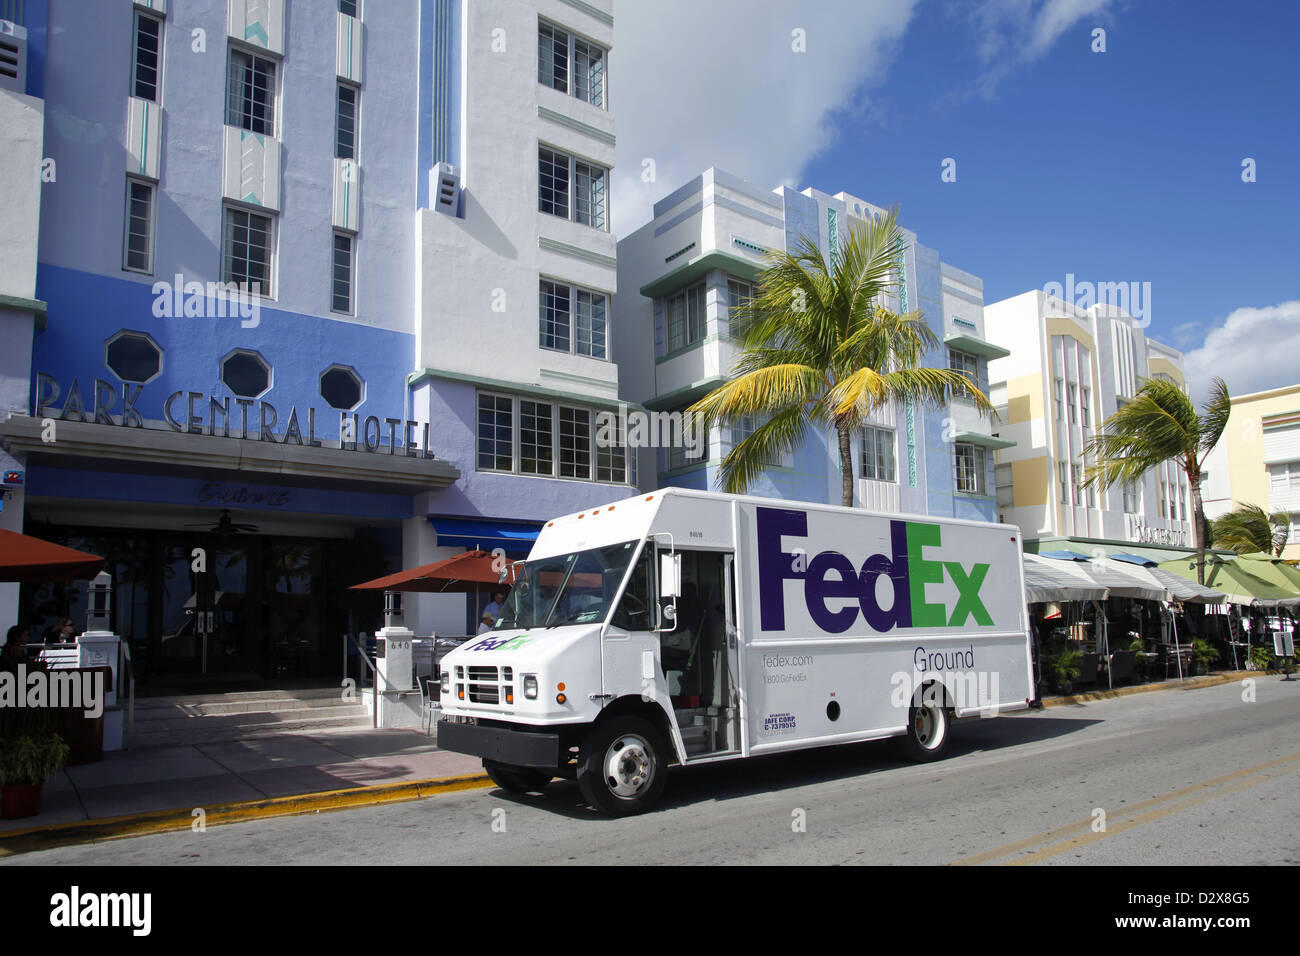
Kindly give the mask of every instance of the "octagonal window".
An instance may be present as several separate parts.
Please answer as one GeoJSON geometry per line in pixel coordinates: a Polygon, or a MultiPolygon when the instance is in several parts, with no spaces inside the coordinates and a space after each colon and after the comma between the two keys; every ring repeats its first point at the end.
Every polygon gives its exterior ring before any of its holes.
{"type": "Polygon", "coordinates": [[[335,364],[320,375],[320,394],[330,407],[339,410],[351,410],[361,403],[364,393],[364,382],[353,367],[335,364]]]}
{"type": "Polygon", "coordinates": [[[221,380],[234,395],[243,398],[258,398],[271,387],[271,366],[258,352],[244,349],[235,349],[221,360],[220,375],[221,380]]]}
{"type": "Polygon", "coordinates": [[[145,384],[160,376],[163,360],[163,351],[149,334],[122,330],[107,341],[105,352],[105,365],[122,381],[137,384],[145,384]]]}

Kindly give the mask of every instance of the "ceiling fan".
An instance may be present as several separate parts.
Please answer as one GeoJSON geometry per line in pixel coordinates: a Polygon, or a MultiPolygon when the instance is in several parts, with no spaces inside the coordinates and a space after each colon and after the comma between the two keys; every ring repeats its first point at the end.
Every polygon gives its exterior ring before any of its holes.
{"type": "Polygon", "coordinates": [[[220,517],[216,524],[209,527],[207,523],[189,524],[185,527],[194,528],[206,528],[209,532],[224,536],[235,534],[241,532],[249,532],[254,533],[258,531],[258,526],[253,524],[232,522],[229,509],[223,509],[220,517]]]}

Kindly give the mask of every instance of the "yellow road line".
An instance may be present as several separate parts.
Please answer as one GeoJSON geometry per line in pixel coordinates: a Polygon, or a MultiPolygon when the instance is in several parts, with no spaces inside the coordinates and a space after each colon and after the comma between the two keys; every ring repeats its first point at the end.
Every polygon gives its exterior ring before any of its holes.
{"type": "MultiPolygon", "coordinates": [[[[204,807],[204,826],[210,826],[284,816],[298,815],[417,800],[438,794],[492,787],[492,783],[484,773],[429,779],[255,800],[231,802],[204,807]]],[[[158,833],[192,829],[194,822],[193,809],[182,808],[44,826],[0,833],[0,857],[68,845],[102,841],[158,833]]]]}
{"type": "MultiPolygon", "coordinates": [[[[1231,792],[1239,787],[1224,789],[1198,800],[1152,813],[1142,815],[1142,811],[1175,801],[1258,774],[1299,761],[1300,752],[1217,777],[1173,791],[1167,794],[1124,806],[1121,811],[1108,815],[1108,833],[1121,832],[1138,824],[1130,823],[1114,826],[1109,825],[1110,820],[1126,821],[1141,816],[1141,822],[1146,822],[1231,792]]],[[[1065,835],[1074,831],[1083,831],[1085,835],[1100,839],[1107,833],[1090,833],[1093,820],[1089,817],[1001,847],[955,861],[948,865],[960,866],[975,865],[988,862],[1065,835]]],[[[1060,852],[1082,843],[1076,839],[1055,845],[1064,847],[1060,852]]],[[[1252,786],[1269,778],[1270,774],[1247,784],[1252,786]]],[[[1083,842],[1095,842],[1090,839],[1083,842]]]]}

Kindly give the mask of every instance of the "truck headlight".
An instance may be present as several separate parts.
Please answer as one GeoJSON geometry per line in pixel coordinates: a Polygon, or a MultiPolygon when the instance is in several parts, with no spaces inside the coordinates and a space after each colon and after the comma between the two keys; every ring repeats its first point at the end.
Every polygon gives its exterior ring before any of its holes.
{"type": "Polygon", "coordinates": [[[533,674],[523,674],[524,691],[525,699],[536,699],[538,694],[538,686],[537,675],[533,674]]]}

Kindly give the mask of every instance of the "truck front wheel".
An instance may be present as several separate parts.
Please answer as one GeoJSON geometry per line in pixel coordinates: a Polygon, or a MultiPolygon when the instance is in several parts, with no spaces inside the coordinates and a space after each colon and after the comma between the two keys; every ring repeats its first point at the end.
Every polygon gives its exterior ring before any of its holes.
{"type": "Polygon", "coordinates": [[[607,815],[622,816],[637,814],[649,809],[658,801],[666,782],[667,746],[658,730],[645,720],[630,715],[613,718],[593,728],[579,748],[578,783],[585,800],[594,808],[607,815]]]}
{"type": "Polygon", "coordinates": [[[552,779],[551,775],[536,769],[506,765],[484,759],[483,766],[490,779],[501,789],[513,793],[520,793],[542,790],[552,779]]]}

